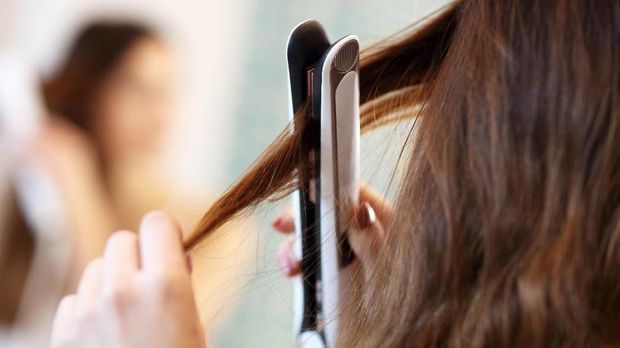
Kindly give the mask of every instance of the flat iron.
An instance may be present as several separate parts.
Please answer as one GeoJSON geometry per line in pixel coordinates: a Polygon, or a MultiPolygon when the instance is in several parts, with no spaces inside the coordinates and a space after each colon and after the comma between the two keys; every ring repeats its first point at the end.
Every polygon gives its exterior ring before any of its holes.
{"type": "Polygon", "coordinates": [[[341,300],[341,291],[348,283],[348,274],[344,268],[352,261],[353,255],[346,239],[346,233],[351,217],[352,207],[357,204],[359,192],[359,139],[360,135],[359,114],[359,41],[355,35],[347,36],[331,44],[321,24],[314,20],[308,20],[298,25],[291,33],[288,41],[287,56],[289,77],[290,113],[291,121],[304,105],[309,108],[309,123],[304,129],[304,145],[312,150],[298,170],[299,189],[293,194],[296,235],[295,252],[301,261],[301,278],[296,282],[295,299],[295,325],[297,346],[307,348],[335,346],[340,321],[338,308],[341,300]]]}

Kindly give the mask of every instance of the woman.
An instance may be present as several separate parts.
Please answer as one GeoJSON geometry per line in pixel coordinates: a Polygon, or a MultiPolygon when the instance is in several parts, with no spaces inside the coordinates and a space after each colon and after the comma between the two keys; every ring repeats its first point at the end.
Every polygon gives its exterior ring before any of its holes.
{"type": "MultiPolygon", "coordinates": [[[[79,32],[65,59],[55,73],[43,83],[43,92],[47,106],[53,116],[44,129],[36,145],[35,153],[50,169],[67,205],[75,254],[75,274],[73,283],[68,285],[72,292],[76,288],[78,277],[86,264],[102,254],[106,240],[115,229],[136,229],[143,214],[157,207],[182,218],[179,222],[189,231],[202,212],[200,208],[208,204],[205,195],[181,191],[162,162],[165,142],[174,109],[175,64],[171,48],[162,37],[147,27],[133,22],[98,21],[90,24],[79,32]]],[[[210,279],[196,281],[200,295],[218,299],[203,308],[203,317],[213,325],[219,324],[227,311],[221,308],[232,301],[244,282],[244,275],[254,244],[247,232],[232,227],[225,236],[212,239],[202,245],[196,268],[210,279]]]]}
{"type": "Polygon", "coordinates": [[[37,149],[43,159],[53,171],[70,207],[71,217],[76,236],[81,265],[100,254],[110,231],[119,228],[135,228],[140,215],[156,206],[164,206],[170,194],[159,189],[167,178],[163,177],[157,161],[161,156],[161,149],[172,109],[173,66],[171,53],[166,43],[148,28],[132,23],[99,22],[91,24],[80,32],[61,66],[44,84],[43,92],[48,109],[55,115],[41,136],[37,149]],[[92,231],[85,235],[84,230],[92,231]]]}
{"type": "MultiPolygon", "coordinates": [[[[620,174],[620,3],[613,1],[458,0],[414,32],[368,51],[361,64],[361,98],[366,105],[362,117],[363,128],[370,129],[389,121],[419,116],[407,145],[408,163],[391,216],[372,217],[384,208],[371,200],[362,198],[350,237],[365,275],[348,295],[355,300],[343,305],[347,323],[338,338],[341,347],[612,347],[620,345],[617,332],[620,309],[620,174]]],[[[143,318],[149,312],[168,310],[167,315],[144,321],[144,327],[167,328],[158,338],[159,346],[202,346],[200,334],[195,330],[193,310],[178,230],[160,213],[145,218],[139,240],[140,254],[135,251],[137,240],[111,239],[102,266],[96,264],[84,274],[82,291],[64,300],[58,311],[54,338],[59,346],[69,346],[108,334],[120,348],[146,332],[126,321],[133,316],[143,318]],[[141,257],[143,268],[131,266],[129,278],[112,281],[118,260],[141,257]],[[154,262],[156,253],[167,254],[175,269],[154,262]],[[157,284],[157,290],[143,288],[144,278],[157,284]],[[175,240],[164,250],[155,240],[175,240]],[[93,331],[72,334],[80,326],[93,331]]],[[[306,149],[300,146],[301,134],[284,133],[254,167],[207,212],[201,226],[185,242],[189,247],[238,212],[286,189],[306,149]],[[263,170],[273,173],[265,180],[256,174],[263,170]]],[[[285,231],[286,214],[275,226],[285,231]]],[[[296,120],[303,125],[303,113],[296,120]]]]}

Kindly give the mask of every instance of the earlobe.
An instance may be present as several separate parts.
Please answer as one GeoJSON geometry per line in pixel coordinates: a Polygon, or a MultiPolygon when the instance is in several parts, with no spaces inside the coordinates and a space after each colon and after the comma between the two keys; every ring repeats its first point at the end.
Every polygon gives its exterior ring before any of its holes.
{"type": "Polygon", "coordinates": [[[370,187],[363,182],[360,186],[360,193],[359,202],[368,202],[373,209],[379,221],[385,226],[389,225],[393,212],[392,205],[385,200],[380,194],[375,191],[370,187]]]}
{"type": "Polygon", "coordinates": [[[363,202],[359,207],[355,215],[356,228],[362,230],[368,229],[371,225],[375,224],[377,219],[375,211],[372,206],[367,202],[363,202]]]}
{"type": "Polygon", "coordinates": [[[374,207],[368,202],[363,202],[357,207],[348,236],[349,242],[355,254],[360,260],[364,268],[369,269],[376,255],[376,253],[383,243],[385,235],[383,224],[377,217],[374,207]]]}

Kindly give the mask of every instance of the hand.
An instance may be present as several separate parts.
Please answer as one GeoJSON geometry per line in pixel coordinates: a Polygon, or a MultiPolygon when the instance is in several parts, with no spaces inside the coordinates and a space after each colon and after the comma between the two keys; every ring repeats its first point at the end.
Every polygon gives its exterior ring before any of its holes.
{"type": "Polygon", "coordinates": [[[115,208],[105,183],[100,166],[100,161],[96,146],[90,136],[85,132],[63,119],[50,117],[42,126],[34,139],[25,147],[26,151],[24,161],[40,164],[51,178],[56,189],[61,199],[66,216],[70,241],[75,245],[69,285],[70,289],[74,289],[78,278],[87,263],[102,253],[105,243],[111,232],[118,228],[118,223],[115,208]]]}
{"type": "MultiPolygon", "coordinates": [[[[355,209],[348,236],[349,242],[355,254],[366,274],[371,270],[376,253],[383,242],[385,235],[384,228],[388,223],[392,214],[392,207],[366,185],[360,185],[359,205],[355,209]]],[[[300,260],[294,255],[294,236],[290,236],[281,245],[277,254],[278,261],[282,274],[288,277],[293,277],[300,273],[301,267],[300,260]]],[[[289,207],[284,211],[277,215],[272,222],[273,228],[277,231],[290,235],[295,231],[293,210],[289,207]]]]}
{"type": "Polygon", "coordinates": [[[60,180],[61,184],[70,185],[75,185],[77,181],[82,181],[87,180],[89,184],[94,179],[100,174],[98,153],[94,142],[88,134],[63,119],[55,117],[50,117],[42,126],[30,147],[30,156],[40,161],[53,172],[54,176],[60,180]]]}
{"type": "Polygon", "coordinates": [[[51,348],[65,348],[78,347],[82,348],[107,347],[124,348],[205,347],[205,342],[192,291],[189,272],[181,244],[181,232],[175,223],[164,213],[148,213],[141,222],[139,237],[134,233],[125,231],[117,232],[108,240],[103,258],[91,262],[84,272],[77,293],[66,297],[60,303],[54,322],[51,338],[51,348]]]}

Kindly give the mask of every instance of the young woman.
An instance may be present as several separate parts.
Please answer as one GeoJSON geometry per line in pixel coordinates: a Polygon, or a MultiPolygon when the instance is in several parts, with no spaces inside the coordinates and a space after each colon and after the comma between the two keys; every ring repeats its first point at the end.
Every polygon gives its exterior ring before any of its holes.
{"type": "Polygon", "coordinates": [[[141,215],[153,207],[165,205],[171,193],[159,189],[166,179],[158,165],[166,129],[172,112],[174,71],[172,54],[165,41],[147,27],[129,22],[104,22],[93,22],[80,31],[61,65],[50,78],[44,81],[43,92],[47,108],[53,115],[41,135],[36,148],[37,154],[52,171],[69,207],[70,217],[78,247],[78,265],[90,261],[95,255],[100,255],[110,231],[119,228],[136,228],[141,215]]]}
{"type": "MultiPolygon", "coordinates": [[[[620,279],[620,116],[620,2],[604,0],[543,1],[523,0],[460,0],[406,36],[397,37],[368,51],[361,64],[362,125],[366,130],[404,118],[418,117],[404,150],[409,158],[392,212],[364,190],[350,237],[363,272],[343,305],[345,324],[338,345],[349,347],[619,347],[620,279]]],[[[179,229],[165,216],[157,212],[144,218],[139,238],[120,233],[111,238],[102,261],[95,262],[86,270],[78,293],[64,299],[57,314],[53,346],[84,347],[89,342],[107,342],[103,346],[198,347],[205,345],[197,323],[179,229]]],[[[297,134],[285,131],[253,168],[207,212],[200,227],[184,241],[188,248],[240,211],[290,189],[295,169],[308,151],[301,145],[303,127],[295,127],[297,134]]],[[[282,231],[290,228],[286,213],[274,223],[282,231]]],[[[287,274],[294,274],[296,261],[288,258],[287,274]]],[[[302,112],[295,120],[302,126],[306,117],[302,112]]]]}
{"type": "MultiPolygon", "coordinates": [[[[47,108],[52,114],[33,147],[33,155],[49,169],[66,205],[74,255],[73,281],[66,287],[75,292],[79,277],[87,263],[101,255],[110,232],[119,229],[137,229],[142,215],[155,208],[163,209],[179,218],[179,222],[187,230],[195,224],[208,200],[207,195],[180,189],[163,164],[166,137],[170,127],[174,111],[175,58],[171,48],[163,37],[146,26],[133,22],[100,20],[89,24],[79,32],[59,67],[43,84],[43,93],[47,108]]],[[[194,285],[200,289],[201,296],[208,296],[217,300],[202,307],[204,318],[213,325],[219,325],[227,312],[226,308],[245,281],[245,273],[254,243],[252,238],[247,238],[247,231],[232,227],[227,230],[225,236],[211,239],[201,245],[201,252],[196,258],[198,271],[210,279],[197,279],[194,285]]]]}
{"type": "MultiPolygon", "coordinates": [[[[26,148],[13,165],[17,167],[35,162],[46,169],[61,197],[68,227],[66,239],[72,246],[72,266],[68,289],[73,290],[86,263],[101,254],[106,239],[115,228],[135,228],[137,222],[126,212],[147,211],[161,204],[142,192],[128,192],[133,178],[140,175],[136,168],[148,173],[163,135],[163,121],[168,118],[172,77],[171,54],[164,41],[146,27],[131,23],[95,22],[79,32],[66,57],[54,74],[43,82],[41,90],[45,105],[54,115],[46,118],[32,144],[12,143],[6,146],[26,148]],[[142,205],[136,203],[138,199],[128,200],[124,196],[140,197],[142,205]]],[[[3,327],[12,327],[19,307],[26,307],[37,298],[21,298],[26,290],[25,278],[36,271],[30,269],[33,256],[32,221],[24,221],[24,213],[12,196],[2,216],[10,221],[3,225],[0,247],[0,273],[8,284],[0,302],[1,323],[3,327]]],[[[156,187],[152,175],[143,178],[147,186],[156,187]]],[[[17,171],[13,167],[5,172],[17,171]]]]}

